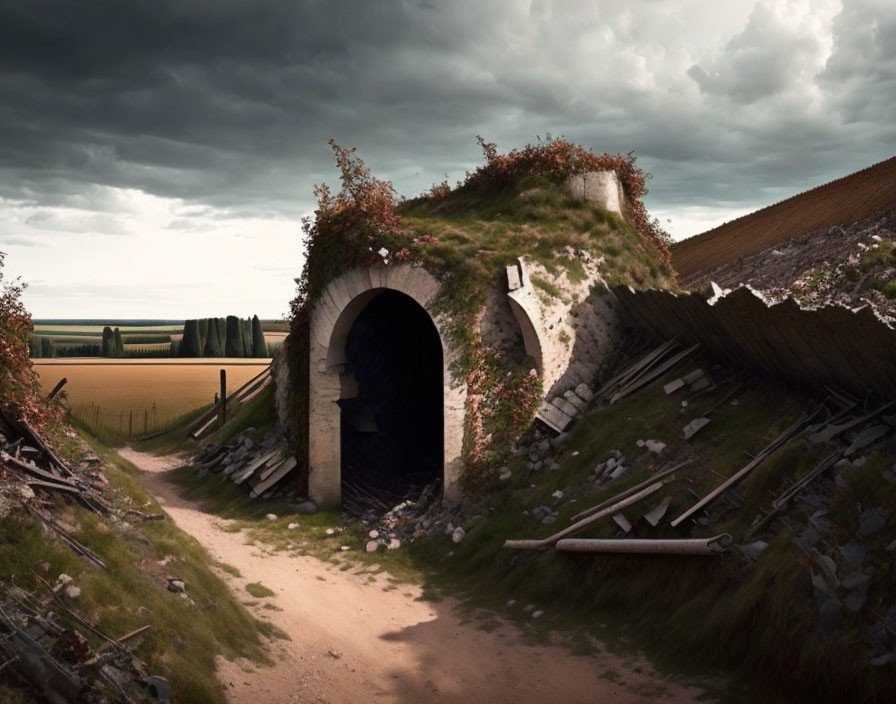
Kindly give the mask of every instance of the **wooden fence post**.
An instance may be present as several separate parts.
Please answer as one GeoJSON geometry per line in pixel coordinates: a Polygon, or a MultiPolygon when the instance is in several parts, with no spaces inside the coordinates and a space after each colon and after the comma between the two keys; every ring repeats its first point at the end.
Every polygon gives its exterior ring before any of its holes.
{"type": "Polygon", "coordinates": [[[226,400],[227,396],[226,391],[226,369],[220,369],[220,390],[218,415],[219,427],[223,427],[226,420],[226,400]]]}

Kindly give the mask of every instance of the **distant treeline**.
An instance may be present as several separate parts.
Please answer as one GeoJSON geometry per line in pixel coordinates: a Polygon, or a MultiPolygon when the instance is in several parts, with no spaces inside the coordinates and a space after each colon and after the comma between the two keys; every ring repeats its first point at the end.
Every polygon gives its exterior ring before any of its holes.
{"type": "Polygon", "coordinates": [[[184,357],[270,357],[259,318],[256,314],[250,319],[241,319],[237,317],[194,319],[185,321],[182,340],[171,342],[171,356],[184,357]]]}
{"type": "Polygon", "coordinates": [[[68,357],[153,358],[166,357],[242,357],[269,358],[275,354],[282,343],[267,344],[258,315],[243,320],[237,317],[194,319],[184,321],[182,340],[171,340],[171,335],[167,333],[149,332],[122,336],[119,327],[104,326],[101,333],[81,333],[92,337],[85,337],[82,345],[76,339],[75,344],[63,339],[54,341],[55,336],[78,337],[77,332],[57,331],[35,333],[30,339],[31,358],[68,357]]]}
{"type": "Polygon", "coordinates": [[[139,319],[119,319],[115,320],[103,319],[33,319],[34,325],[87,326],[104,326],[137,327],[169,325],[173,327],[179,327],[183,324],[183,320],[139,319]]]}

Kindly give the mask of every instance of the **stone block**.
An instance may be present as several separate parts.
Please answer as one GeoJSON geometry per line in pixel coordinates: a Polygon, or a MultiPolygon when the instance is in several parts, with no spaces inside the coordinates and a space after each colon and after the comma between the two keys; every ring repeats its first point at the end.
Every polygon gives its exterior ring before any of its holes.
{"type": "Polygon", "coordinates": [[[508,290],[513,291],[522,287],[522,282],[520,278],[519,268],[515,265],[506,267],[507,278],[508,282],[508,290]]]}
{"type": "Polygon", "coordinates": [[[549,403],[543,402],[537,413],[537,418],[554,430],[559,433],[563,432],[572,421],[572,417],[568,415],[555,406],[549,403]]]}
{"type": "Polygon", "coordinates": [[[582,383],[575,387],[575,394],[584,400],[584,401],[589,402],[593,399],[594,395],[592,391],[586,383],[582,383]]]}
{"type": "Polygon", "coordinates": [[[578,409],[565,399],[566,398],[558,397],[553,399],[551,403],[564,413],[571,418],[576,417],[579,413],[578,409]]]}

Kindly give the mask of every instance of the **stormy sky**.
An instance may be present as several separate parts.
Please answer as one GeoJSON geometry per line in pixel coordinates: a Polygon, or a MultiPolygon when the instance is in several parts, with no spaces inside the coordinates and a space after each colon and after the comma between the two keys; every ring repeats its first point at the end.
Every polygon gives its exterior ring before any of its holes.
{"type": "Polygon", "coordinates": [[[647,207],[677,239],[697,233],[744,213],[896,154],[896,11],[891,0],[185,0],[0,0],[0,249],[8,254],[5,276],[20,276],[30,284],[24,300],[35,317],[130,317],[175,318],[230,314],[277,317],[285,313],[302,265],[300,218],[314,209],[313,184],[338,181],[327,139],[355,147],[377,176],[392,180],[398,193],[412,198],[447,176],[452,184],[481,162],[477,133],[507,151],[550,133],[608,152],[636,152],[640,166],[653,173],[647,207]]]}

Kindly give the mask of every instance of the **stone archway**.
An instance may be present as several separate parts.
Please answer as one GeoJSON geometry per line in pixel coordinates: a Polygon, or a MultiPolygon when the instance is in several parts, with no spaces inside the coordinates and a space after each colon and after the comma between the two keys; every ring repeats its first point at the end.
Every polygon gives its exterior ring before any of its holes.
{"type": "Polygon", "coordinates": [[[349,336],[358,318],[373,300],[385,291],[394,291],[409,297],[425,311],[435,327],[441,345],[442,383],[442,475],[444,496],[450,500],[459,500],[464,413],[465,385],[453,383],[450,370],[453,354],[444,344],[445,336],[440,318],[428,307],[439,286],[437,280],[422,268],[405,265],[394,265],[352,270],[332,281],[315,305],[311,318],[311,345],[309,363],[309,496],[321,506],[339,505],[341,498],[342,449],[342,412],[338,401],[353,398],[357,393],[355,378],[345,372],[349,336]]]}

